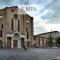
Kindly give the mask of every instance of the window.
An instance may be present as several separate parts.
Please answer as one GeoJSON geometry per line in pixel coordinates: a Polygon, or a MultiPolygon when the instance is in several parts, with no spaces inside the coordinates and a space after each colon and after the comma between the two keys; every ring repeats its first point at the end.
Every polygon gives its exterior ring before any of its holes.
{"type": "Polygon", "coordinates": [[[30,42],[28,40],[27,45],[28,49],[30,46],[30,42]]]}
{"type": "Polygon", "coordinates": [[[11,25],[11,30],[13,30],[13,24],[14,26],[13,21],[13,20],[12,18],[11,25]]]}
{"type": "Polygon", "coordinates": [[[26,29],[27,35],[27,39],[29,39],[29,35],[27,27],[26,29]]]}
{"type": "Polygon", "coordinates": [[[29,39],[29,35],[27,31],[27,39],[29,39]]]}
{"type": "Polygon", "coordinates": [[[21,38],[21,47],[24,48],[24,38],[21,38]]]}
{"type": "Polygon", "coordinates": [[[14,9],[11,9],[11,12],[14,12],[14,9]]]}
{"type": "Polygon", "coordinates": [[[34,43],[34,47],[37,47],[37,45],[38,44],[34,43]]]}
{"type": "Polygon", "coordinates": [[[28,31],[27,27],[26,29],[26,33],[28,31]]]}
{"type": "Polygon", "coordinates": [[[14,19],[17,19],[18,17],[18,15],[16,14],[14,14],[14,19]]]}
{"type": "Polygon", "coordinates": [[[2,30],[0,30],[0,37],[2,37],[2,30]]]}
{"type": "Polygon", "coordinates": [[[2,27],[3,29],[3,25],[2,23],[2,27]]]}
{"type": "Polygon", "coordinates": [[[20,26],[19,22],[20,22],[18,18],[18,31],[20,31],[20,26]]]}

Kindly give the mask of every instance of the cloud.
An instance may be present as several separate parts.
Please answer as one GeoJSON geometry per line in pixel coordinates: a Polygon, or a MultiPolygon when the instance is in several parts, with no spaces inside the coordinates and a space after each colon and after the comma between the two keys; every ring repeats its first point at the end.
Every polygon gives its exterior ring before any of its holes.
{"type": "Polygon", "coordinates": [[[23,5],[28,5],[33,3],[33,0],[19,0],[19,3],[23,5]]]}
{"type": "Polygon", "coordinates": [[[51,31],[52,28],[52,31],[60,31],[60,27],[59,29],[60,25],[60,24],[53,24],[45,23],[44,25],[43,23],[44,29],[45,27],[47,31],[51,31]]]}
{"type": "MultiPolygon", "coordinates": [[[[46,8],[47,13],[44,15],[40,17],[44,20],[48,20],[48,22],[46,23],[56,24],[60,23],[60,5],[59,7],[60,3],[60,0],[56,0],[56,2],[51,5],[49,5],[47,9],[46,8]],[[51,11],[47,11],[49,9],[51,11]]],[[[44,10],[44,11],[45,11],[46,10],[44,10]]],[[[43,11],[43,13],[44,13],[44,12],[43,11]]]]}
{"type": "Polygon", "coordinates": [[[0,3],[2,3],[2,5],[8,5],[12,3],[12,0],[0,0],[0,3]]]}
{"type": "Polygon", "coordinates": [[[39,12],[42,13],[51,6],[55,4],[57,0],[48,0],[48,2],[49,3],[45,4],[44,8],[39,12]]]}
{"type": "Polygon", "coordinates": [[[5,7],[8,6],[6,7],[11,6],[18,5],[19,4],[19,0],[0,0],[0,7],[1,5],[3,9],[4,5],[5,7]]]}
{"type": "Polygon", "coordinates": [[[38,34],[43,32],[50,31],[52,27],[53,30],[60,30],[59,25],[60,27],[60,24],[57,23],[60,23],[60,0],[0,0],[0,8],[7,7],[5,6],[9,7],[7,6],[21,5],[26,5],[24,6],[29,5],[35,5],[39,7],[37,8],[38,10],[34,12],[30,11],[28,12],[26,11],[28,14],[34,17],[34,34],[38,34]]]}
{"type": "Polygon", "coordinates": [[[43,25],[38,25],[38,24],[34,26],[34,35],[42,33],[47,31],[44,27],[43,25]]]}
{"type": "Polygon", "coordinates": [[[33,4],[45,4],[48,3],[46,2],[50,0],[20,0],[19,1],[20,4],[26,4],[24,5],[28,4],[26,5],[33,4]]]}

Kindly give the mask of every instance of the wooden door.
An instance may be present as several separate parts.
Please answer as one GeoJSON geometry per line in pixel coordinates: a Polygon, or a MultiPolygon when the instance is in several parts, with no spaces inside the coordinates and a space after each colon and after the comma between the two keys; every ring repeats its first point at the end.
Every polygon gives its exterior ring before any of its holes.
{"type": "Polygon", "coordinates": [[[13,40],[13,48],[16,48],[17,46],[17,42],[18,44],[17,40],[13,40]]]}

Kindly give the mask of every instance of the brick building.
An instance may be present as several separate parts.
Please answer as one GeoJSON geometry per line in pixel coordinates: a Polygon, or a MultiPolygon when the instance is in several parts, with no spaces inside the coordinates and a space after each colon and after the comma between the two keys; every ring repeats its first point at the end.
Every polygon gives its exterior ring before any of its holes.
{"type": "Polygon", "coordinates": [[[23,48],[25,44],[26,47],[31,47],[31,43],[33,34],[33,17],[32,17],[25,13],[26,12],[20,9],[16,6],[12,6],[14,7],[7,7],[3,9],[0,9],[0,47],[14,48],[23,48]]]}
{"type": "MultiPolygon", "coordinates": [[[[36,35],[34,35],[33,43],[33,47],[47,47],[48,45],[48,40],[49,36],[53,37],[53,42],[55,42],[55,38],[59,37],[60,36],[60,32],[58,31],[50,31],[52,32],[47,32],[36,35]]],[[[55,44],[54,46],[56,46],[55,44]]]]}
{"type": "Polygon", "coordinates": [[[47,37],[40,37],[39,35],[35,35],[34,38],[33,43],[33,47],[39,48],[46,47],[47,47],[47,43],[48,39],[47,37]]]}

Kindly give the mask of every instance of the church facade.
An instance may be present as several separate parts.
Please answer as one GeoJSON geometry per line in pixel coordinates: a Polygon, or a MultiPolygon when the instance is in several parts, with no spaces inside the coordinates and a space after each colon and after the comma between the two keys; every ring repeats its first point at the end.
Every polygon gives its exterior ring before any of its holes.
{"type": "Polygon", "coordinates": [[[4,47],[9,48],[24,48],[24,46],[29,47],[30,49],[33,38],[33,17],[32,17],[25,13],[26,12],[20,9],[16,6],[12,6],[14,7],[7,7],[3,9],[0,9],[0,48],[3,48],[1,47],[6,48],[4,47]]]}

